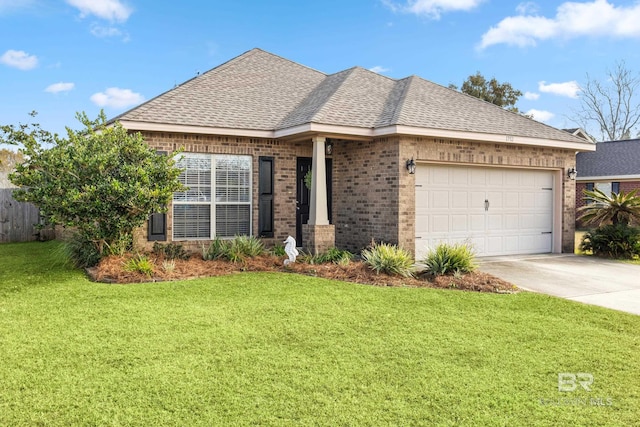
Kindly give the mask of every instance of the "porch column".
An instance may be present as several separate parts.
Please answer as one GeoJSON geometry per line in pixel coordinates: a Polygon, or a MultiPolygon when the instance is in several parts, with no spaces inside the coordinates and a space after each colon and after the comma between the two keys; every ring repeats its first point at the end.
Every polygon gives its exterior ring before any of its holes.
{"type": "Polygon", "coordinates": [[[326,176],[325,147],[325,137],[313,137],[312,182],[310,198],[310,210],[308,224],[313,225],[328,225],[327,199],[326,176]]]}
{"type": "Polygon", "coordinates": [[[313,137],[312,180],[310,199],[310,210],[308,223],[302,225],[304,247],[313,254],[321,253],[335,246],[335,226],[329,223],[328,219],[327,202],[326,168],[325,153],[325,137],[313,137]]]}

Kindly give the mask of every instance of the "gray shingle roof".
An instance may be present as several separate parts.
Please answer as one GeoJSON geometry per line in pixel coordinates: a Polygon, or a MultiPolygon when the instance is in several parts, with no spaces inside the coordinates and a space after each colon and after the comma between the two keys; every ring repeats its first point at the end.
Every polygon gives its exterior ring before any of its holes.
{"type": "Polygon", "coordinates": [[[577,154],[576,161],[576,167],[579,177],[589,177],[612,176],[621,177],[627,175],[640,175],[640,139],[619,141],[601,142],[596,144],[596,151],[590,152],[581,152],[577,154]]]}
{"type": "Polygon", "coordinates": [[[121,115],[115,119],[137,122],[251,130],[280,130],[311,123],[364,128],[377,128],[400,125],[431,129],[511,135],[569,142],[585,143],[583,139],[483,101],[414,76],[397,80],[357,67],[328,75],[258,49],[253,49],[121,115]]]}

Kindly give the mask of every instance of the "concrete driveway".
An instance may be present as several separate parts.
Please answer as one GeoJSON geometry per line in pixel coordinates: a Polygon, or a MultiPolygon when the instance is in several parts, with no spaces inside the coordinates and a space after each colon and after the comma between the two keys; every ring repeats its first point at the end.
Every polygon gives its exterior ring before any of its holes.
{"type": "Polygon", "coordinates": [[[597,305],[640,315],[640,265],[636,265],[591,257],[566,254],[547,254],[541,255],[494,257],[479,258],[479,270],[494,275],[510,282],[522,289],[543,293],[589,304],[597,305]]]}

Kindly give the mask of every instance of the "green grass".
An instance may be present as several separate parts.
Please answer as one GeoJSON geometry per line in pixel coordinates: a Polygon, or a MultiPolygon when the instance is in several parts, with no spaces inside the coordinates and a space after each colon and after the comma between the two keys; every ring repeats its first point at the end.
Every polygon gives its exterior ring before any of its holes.
{"type": "Polygon", "coordinates": [[[383,288],[338,282],[291,274],[257,273],[170,283],[111,285],[91,283],[80,272],[62,264],[56,252],[57,243],[0,244],[0,425],[70,426],[75,425],[138,426],[346,425],[371,426],[425,425],[464,426],[586,426],[637,425],[640,402],[640,317],[535,294],[500,295],[424,289],[383,288]],[[593,374],[592,391],[558,392],[557,376],[560,372],[593,374]]]}

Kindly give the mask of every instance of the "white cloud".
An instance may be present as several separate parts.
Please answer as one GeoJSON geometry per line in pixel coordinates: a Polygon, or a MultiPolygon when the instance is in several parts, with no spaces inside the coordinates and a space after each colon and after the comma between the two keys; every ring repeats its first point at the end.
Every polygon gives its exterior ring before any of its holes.
{"type": "Polygon", "coordinates": [[[521,47],[534,46],[540,41],[556,38],[574,38],[586,36],[594,37],[603,36],[622,38],[640,38],[640,10],[640,3],[636,2],[629,6],[616,6],[605,0],[596,0],[589,2],[580,3],[574,2],[566,2],[557,7],[556,17],[550,18],[537,15],[529,9],[523,8],[528,14],[517,16],[507,17],[483,34],[479,47],[481,49],[497,44],[504,44],[521,47]]]}
{"type": "Polygon", "coordinates": [[[140,94],[134,92],[129,89],[122,89],[115,87],[105,89],[105,92],[99,92],[94,94],[90,98],[93,103],[100,107],[124,108],[142,103],[144,101],[144,97],[140,94]]]}
{"type": "Polygon", "coordinates": [[[82,19],[83,18],[90,15],[113,22],[125,22],[134,10],[124,4],[119,0],[66,0],[68,4],[80,10],[82,19]]]}
{"type": "Polygon", "coordinates": [[[532,92],[528,92],[528,91],[524,93],[524,98],[528,100],[535,100],[539,99],[540,95],[540,94],[532,92]]]}
{"type": "Polygon", "coordinates": [[[538,5],[534,2],[528,1],[530,2],[524,2],[519,4],[516,8],[516,12],[521,15],[533,14],[537,13],[539,9],[538,5]]]}
{"type": "Polygon", "coordinates": [[[34,55],[30,55],[23,51],[7,50],[0,58],[0,62],[8,66],[16,68],[23,70],[29,70],[35,68],[38,64],[38,58],[34,55]]]}
{"type": "Polygon", "coordinates": [[[544,81],[540,81],[538,85],[538,89],[542,92],[572,98],[578,98],[578,94],[580,90],[580,87],[576,81],[572,81],[560,83],[552,83],[548,84],[544,81]]]}
{"type": "Polygon", "coordinates": [[[61,82],[53,84],[52,84],[48,86],[45,90],[45,92],[54,93],[54,94],[62,92],[70,91],[70,90],[74,89],[75,85],[74,83],[68,83],[61,82]]]}
{"type": "Polygon", "coordinates": [[[371,68],[368,70],[379,74],[384,73],[389,71],[391,70],[382,66],[375,66],[371,68]]]}
{"type": "Polygon", "coordinates": [[[526,114],[533,117],[533,119],[542,122],[544,122],[548,121],[554,117],[554,114],[548,111],[543,110],[531,109],[524,113],[526,114]]]}
{"type": "Polygon", "coordinates": [[[391,0],[382,0],[383,3],[395,12],[398,11],[402,11],[411,13],[422,16],[426,16],[435,19],[439,19],[442,13],[457,11],[468,11],[474,9],[485,0],[407,0],[405,4],[399,4],[391,0]]]}

